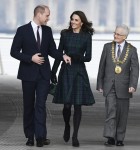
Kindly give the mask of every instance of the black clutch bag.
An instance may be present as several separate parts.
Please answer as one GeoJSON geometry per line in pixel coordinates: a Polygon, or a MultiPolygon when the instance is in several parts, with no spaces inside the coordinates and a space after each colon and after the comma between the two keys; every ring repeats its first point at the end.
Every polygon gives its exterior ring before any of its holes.
{"type": "Polygon", "coordinates": [[[54,96],[56,89],[57,84],[51,83],[50,85],[49,94],[50,94],[54,96]]]}

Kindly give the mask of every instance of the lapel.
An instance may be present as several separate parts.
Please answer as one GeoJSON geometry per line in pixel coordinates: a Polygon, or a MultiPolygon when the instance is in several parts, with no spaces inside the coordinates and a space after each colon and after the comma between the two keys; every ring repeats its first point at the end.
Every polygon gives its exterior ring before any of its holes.
{"type": "Polygon", "coordinates": [[[36,48],[38,48],[37,45],[36,39],[34,33],[31,23],[32,22],[28,23],[29,29],[28,27],[29,31],[28,29],[28,35],[30,36],[30,40],[32,40],[36,48]]]}
{"type": "Polygon", "coordinates": [[[46,34],[43,26],[41,26],[42,30],[42,36],[41,40],[42,38],[41,43],[40,50],[41,48],[42,47],[45,40],[45,34],[46,34]]]}
{"type": "MultiPolygon", "coordinates": [[[[111,62],[112,62],[114,67],[117,65],[113,62],[112,57],[112,50],[110,54],[111,56],[111,62]]],[[[116,49],[116,42],[114,42],[114,50],[115,50],[114,53],[116,51],[115,47],[116,49]]],[[[111,51],[112,49],[112,44],[113,42],[111,42],[111,51]]]]}
{"type": "Polygon", "coordinates": [[[45,48],[46,51],[46,45],[47,47],[50,42],[50,34],[48,34],[48,30],[46,26],[42,25],[41,28],[42,26],[42,35],[41,48],[39,49],[43,50],[45,48]]]}

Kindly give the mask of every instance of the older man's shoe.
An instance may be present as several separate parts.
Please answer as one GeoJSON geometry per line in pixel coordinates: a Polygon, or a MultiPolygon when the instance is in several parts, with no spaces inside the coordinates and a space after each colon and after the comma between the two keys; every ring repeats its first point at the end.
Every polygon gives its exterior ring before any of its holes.
{"type": "Polygon", "coordinates": [[[36,146],[39,147],[43,147],[44,145],[44,140],[42,139],[37,139],[36,142],[36,146]]]}
{"type": "Polygon", "coordinates": [[[34,139],[32,138],[28,138],[27,142],[26,143],[27,146],[34,146],[34,139]]]}
{"type": "Polygon", "coordinates": [[[105,146],[111,146],[115,145],[115,141],[114,138],[108,138],[107,142],[104,143],[105,146]]]}
{"type": "Polygon", "coordinates": [[[45,145],[49,145],[50,143],[50,139],[45,139],[45,140],[42,138],[38,139],[36,141],[36,146],[39,147],[43,147],[45,145]]]}
{"type": "Polygon", "coordinates": [[[50,139],[45,139],[43,143],[45,144],[43,145],[49,145],[50,143],[50,139]]]}
{"type": "Polygon", "coordinates": [[[116,146],[124,146],[123,141],[117,141],[116,146]]]}

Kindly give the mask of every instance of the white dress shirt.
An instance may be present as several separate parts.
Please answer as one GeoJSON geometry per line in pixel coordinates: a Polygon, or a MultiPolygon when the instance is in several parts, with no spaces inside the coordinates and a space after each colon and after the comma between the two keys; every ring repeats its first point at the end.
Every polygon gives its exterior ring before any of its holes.
{"type": "Polygon", "coordinates": [[[125,40],[124,42],[120,43],[122,44],[116,43],[115,54],[116,58],[117,57],[118,45],[120,45],[121,54],[122,52],[125,44],[125,40]]]}
{"type": "MultiPolygon", "coordinates": [[[[34,33],[34,35],[37,42],[37,29],[38,25],[33,21],[31,23],[34,33]]],[[[42,28],[43,27],[39,26],[39,31],[40,39],[40,43],[42,40],[42,28]]]]}

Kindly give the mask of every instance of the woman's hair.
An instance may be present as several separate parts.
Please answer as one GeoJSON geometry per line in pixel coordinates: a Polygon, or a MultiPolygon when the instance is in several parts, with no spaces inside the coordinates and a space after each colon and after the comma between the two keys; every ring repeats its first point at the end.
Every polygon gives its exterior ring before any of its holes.
{"type": "MultiPolygon", "coordinates": [[[[75,11],[71,14],[70,19],[71,21],[73,16],[74,15],[78,15],[80,18],[83,24],[82,23],[81,30],[84,32],[90,32],[88,33],[92,34],[96,31],[92,28],[92,22],[89,22],[87,19],[86,14],[85,16],[84,12],[80,11],[75,11]]],[[[71,23],[69,23],[69,25],[68,30],[72,30],[71,23]]]]}

